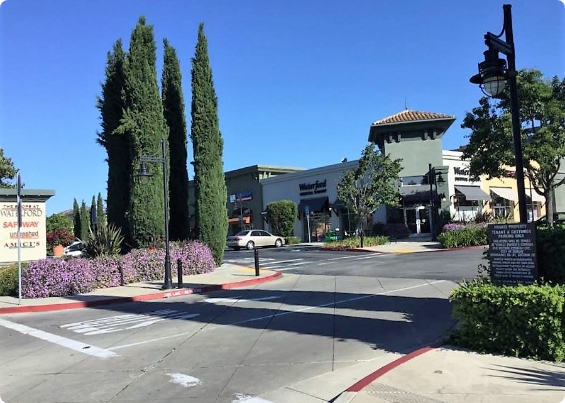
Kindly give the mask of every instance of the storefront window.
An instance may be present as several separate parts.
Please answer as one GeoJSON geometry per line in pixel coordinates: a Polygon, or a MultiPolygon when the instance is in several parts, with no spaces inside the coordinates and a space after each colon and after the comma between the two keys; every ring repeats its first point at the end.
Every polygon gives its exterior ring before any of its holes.
{"type": "Polygon", "coordinates": [[[493,209],[493,214],[495,219],[506,219],[510,220],[513,219],[513,202],[498,196],[493,199],[492,203],[493,209]]]}

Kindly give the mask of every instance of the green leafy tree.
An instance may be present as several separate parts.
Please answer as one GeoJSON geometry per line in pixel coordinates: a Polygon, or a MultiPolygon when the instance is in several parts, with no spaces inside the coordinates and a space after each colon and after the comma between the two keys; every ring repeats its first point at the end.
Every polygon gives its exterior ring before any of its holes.
{"type": "Polygon", "coordinates": [[[86,204],[83,199],[81,204],[80,211],[80,237],[78,237],[82,240],[86,240],[88,236],[90,227],[89,222],[90,224],[89,212],[87,208],[86,204]]]}
{"type": "MultiPolygon", "coordinates": [[[[156,48],[152,26],[146,24],[145,17],[141,17],[131,35],[129,50],[126,56],[125,70],[125,107],[120,126],[114,131],[130,140],[129,156],[130,172],[137,173],[142,155],[157,156],[161,154],[161,140],[166,139],[168,134],[157,81],[156,62],[156,48]]],[[[163,170],[161,164],[149,164],[148,168],[153,176],[142,182],[133,175],[129,176],[131,192],[126,217],[129,229],[123,236],[132,235],[125,242],[133,247],[148,245],[152,240],[164,237],[164,229],[163,170]]]]}
{"type": "MultiPolygon", "coordinates": [[[[546,79],[540,71],[533,69],[523,69],[518,72],[518,96],[520,112],[521,135],[525,175],[529,180],[534,191],[545,198],[548,223],[553,224],[553,198],[554,190],[565,182],[565,176],[559,174],[565,157],[565,80],[557,77],[546,79]]],[[[478,106],[465,116],[461,127],[471,130],[468,145],[464,148],[462,158],[470,160],[470,173],[475,176],[486,174],[489,178],[506,176],[508,167],[515,166],[509,94],[506,90],[499,99],[480,98],[478,106]]]]}
{"type": "Polygon", "coordinates": [[[363,233],[368,217],[383,205],[398,207],[400,195],[398,190],[399,176],[401,169],[401,159],[392,160],[389,155],[384,155],[377,150],[372,143],[365,147],[359,160],[357,168],[348,170],[344,172],[337,186],[338,198],[343,201],[346,207],[355,215],[358,228],[363,233]]]}
{"type": "Polygon", "coordinates": [[[96,217],[97,223],[97,227],[101,227],[106,224],[106,214],[104,208],[104,204],[103,199],[101,193],[98,193],[96,207],[97,214],[96,217]]]}
{"type": "Polygon", "coordinates": [[[284,237],[288,237],[293,236],[294,226],[298,212],[298,208],[295,202],[288,200],[279,200],[281,201],[272,202],[267,205],[267,220],[274,234],[284,237]]]}
{"type": "Polygon", "coordinates": [[[74,199],[73,204],[73,232],[75,237],[81,239],[82,231],[82,223],[81,219],[80,208],[78,203],[76,199],[74,199]]]}
{"type": "Polygon", "coordinates": [[[125,105],[125,60],[126,54],[123,49],[121,40],[116,40],[112,51],[108,53],[105,74],[105,80],[103,84],[101,96],[97,100],[97,108],[100,112],[101,130],[97,134],[97,143],[106,149],[108,170],[107,191],[107,220],[119,228],[125,239],[131,244],[132,238],[127,219],[130,204],[133,160],[130,152],[131,142],[130,133],[117,131],[124,116],[125,105]]]}
{"type": "Polygon", "coordinates": [[[57,229],[64,229],[70,232],[70,233],[74,233],[74,227],[73,220],[65,214],[60,213],[54,214],[46,218],[46,234],[54,231],[57,229]]]}
{"type": "Polygon", "coordinates": [[[9,158],[4,156],[4,150],[0,147],[0,188],[12,188],[16,185],[10,183],[9,181],[13,180],[16,176],[18,171],[14,166],[12,160],[9,158]]]}
{"type": "Polygon", "coordinates": [[[208,52],[207,40],[204,33],[204,25],[200,24],[198,31],[198,38],[194,57],[192,61],[192,68],[191,137],[193,148],[195,179],[195,211],[197,227],[197,238],[210,247],[215,261],[218,265],[222,264],[228,227],[227,211],[226,207],[227,191],[223,166],[223,141],[219,127],[217,99],[214,87],[208,52]]]}
{"type": "Polygon", "coordinates": [[[169,132],[169,160],[170,164],[169,187],[170,229],[170,237],[174,240],[185,240],[189,238],[190,227],[188,205],[188,183],[187,160],[187,130],[184,99],[182,88],[182,78],[179,61],[175,50],[165,38],[164,43],[164,67],[162,75],[162,95],[163,111],[169,132]]]}

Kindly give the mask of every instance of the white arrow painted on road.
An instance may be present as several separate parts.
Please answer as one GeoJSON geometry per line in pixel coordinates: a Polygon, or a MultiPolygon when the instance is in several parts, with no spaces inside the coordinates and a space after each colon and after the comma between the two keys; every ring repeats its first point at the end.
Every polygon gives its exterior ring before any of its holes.
{"type": "Polygon", "coordinates": [[[200,379],[193,377],[192,376],[180,373],[168,373],[167,375],[171,377],[170,383],[174,383],[182,385],[180,386],[189,387],[201,385],[202,385],[202,381],[200,379]]]}
{"type": "Polygon", "coordinates": [[[238,297],[228,298],[211,298],[203,299],[202,302],[211,303],[229,303],[244,302],[263,301],[281,298],[280,296],[268,296],[266,297],[256,298],[250,299],[246,299],[238,297]]]}

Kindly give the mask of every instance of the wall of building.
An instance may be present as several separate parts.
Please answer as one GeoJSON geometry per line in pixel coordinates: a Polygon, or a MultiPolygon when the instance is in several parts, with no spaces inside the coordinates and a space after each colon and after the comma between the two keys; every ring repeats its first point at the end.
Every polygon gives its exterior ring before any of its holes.
{"type": "MultiPolygon", "coordinates": [[[[298,205],[302,199],[322,197],[327,197],[329,202],[332,203],[337,199],[337,186],[340,181],[344,171],[350,169],[354,169],[357,165],[357,161],[352,161],[303,171],[284,175],[267,179],[261,180],[263,196],[263,210],[269,203],[284,200],[290,200],[294,202],[298,205]],[[321,183],[325,182],[325,187],[317,189],[318,193],[306,196],[305,191],[301,192],[300,185],[317,183],[321,183]]],[[[304,242],[307,235],[304,218],[301,219],[297,218],[294,228],[294,235],[300,237],[304,242]]],[[[330,213],[330,229],[335,229],[339,227],[340,223],[339,216],[334,213],[330,213]]]]}
{"type": "Polygon", "coordinates": [[[424,175],[428,170],[428,164],[432,164],[432,166],[438,166],[442,165],[442,147],[441,138],[423,140],[417,136],[416,138],[403,139],[398,143],[393,142],[385,144],[384,152],[390,155],[392,159],[402,158],[402,170],[399,176],[424,175]]]}

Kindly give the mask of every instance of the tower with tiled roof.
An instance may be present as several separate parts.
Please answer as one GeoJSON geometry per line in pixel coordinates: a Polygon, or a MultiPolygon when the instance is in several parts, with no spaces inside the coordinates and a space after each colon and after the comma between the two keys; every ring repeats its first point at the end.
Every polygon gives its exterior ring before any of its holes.
{"type": "Polygon", "coordinates": [[[442,166],[442,137],[455,120],[454,116],[439,113],[416,111],[407,109],[400,112],[376,121],[371,124],[368,141],[376,144],[383,153],[390,154],[392,158],[403,158],[403,164],[402,176],[411,175],[418,175],[430,165],[435,166],[442,166]]]}

